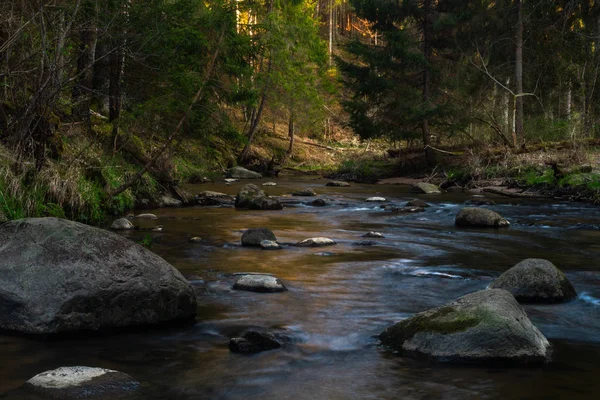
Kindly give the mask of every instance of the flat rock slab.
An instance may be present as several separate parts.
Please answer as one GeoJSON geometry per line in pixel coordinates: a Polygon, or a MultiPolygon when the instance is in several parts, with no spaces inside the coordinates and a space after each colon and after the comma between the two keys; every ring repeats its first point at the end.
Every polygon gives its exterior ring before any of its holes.
{"type": "Polygon", "coordinates": [[[557,303],[567,301],[575,298],[577,294],[572,284],[567,278],[554,264],[547,260],[530,258],[520,262],[505,272],[499,277],[489,286],[490,288],[505,289],[512,293],[518,301],[528,303],[557,303]]]}
{"type": "Polygon", "coordinates": [[[109,399],[120,398],[137,390],[141,384],[130,376],[121,372],[107,369],[79,366],[62,367],[36,375],[25,383],[23,387],[24,391],[35,393],[51,399],[109,399]]]}
{"type": "Polygon", "coordinates": [[[367,202],[386,202],[387,200],[386,198],[380,197],[371,197],[364,200],[367,202]]]}
{"type": "Polygon", "coordinates": [[[30,334],[52,334],[164,323],[169,321],[194,319],[196,313],[196,297],[193,289],[181,273],[161,258],[147,249],[117,234],[75,222],[56,218],[31,218],[7,222],[0,227],[0,328],[30,334]]]}
{"type": "Polygon", "coordinates": [[[249,274],[238,277],[233,286],[233,289],[247,291],[263,293],[270,293],[287,291],[287,289],[281,280],[271,275],[261,274],[249,274]]]}
{"type": "Polygon", "coordinates": [[[242,167],[233,167],[227,171],[227,178],[240,179],[258,179],[263,178],[261,174],[247,169],[242,167]]]}
{"type": "Polygon", "coordinates": [[[274,182],[266,182],[261,185],[263,186],[275,186],[278,184],[274,182]]]}
{"type": "Polygon", "coordinates": [[[137,219],[143,219],[154,220],[158,219],[158,218],[155,214],[147,213],[143,213],[145,214],[140,214],[134,217],[137,219]]]}
{"type": "Polygon", "coordinates": [[[398,351],[404,356],[419,357],[443,362],[466,363],[542,363],[548,361],[550,353],[550,344],[540,331],[533,325],[522,308],[510,292],[500,289],[488,289],[466,295],[441,307],[436,308],[417,314],[386,329],[379,337],[384,345],[398,351]]]}
{"type": "Polygon", "coordinates": [[[328,238],[322,237],[314,237],[316,238],[311,238],[303,240],[297,243],[296,245],[300,247],[321,247],[334,245],[338,244],[333,240],[328,238]]]}
{"type": "Polygon", "coordinates": [[[427,194],[439,194],[442,192],[441,191],[437,185],[435,185],[428,183],[422,182],[420,182],[414,185],[412,190],[415,192],[427,194]]]}
{"type": "Polygon", "coordinates": [[[326,186],[333,187],[348,187],[351,185],[347,182],[341,181],[331,181],[327,183],[326,186]]]}

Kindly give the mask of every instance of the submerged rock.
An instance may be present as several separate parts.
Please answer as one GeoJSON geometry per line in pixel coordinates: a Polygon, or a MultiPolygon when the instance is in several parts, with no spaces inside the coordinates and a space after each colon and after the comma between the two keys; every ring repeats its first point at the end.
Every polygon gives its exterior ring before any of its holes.
{"type": "Polygon", "coordinates": [[[283,292],[288,290],[287,289],[280,279],[270,275],[262,274],[248,274],[239,276],[233,286],[233,289],[247,291],[263,293],[283,292]]]}
{"type": "Polygon", "coordinates": [[[155,324],[176,320],[189,320],[194,318],[196,313],[196,296],[188,281],[174,268],[163,259],[141,246],[117,234],[75,222],[56,218],[32,218],[9,222],[0,227],[0,292],[0,328],[30,334],[47,334],[155,324]]]}
{"type": "Polygon", "coordinates": [[[505,272],[492,283],[489,288],[505,289],[512,293],[518,301],[524,302],[547,303],[555,303],[567,301],[575,298],[577,294],[573,286],[563,273],[550,261],[543,259],[531,259],[523,260],[505,272]]]}
{"type": "Polygon", "coordinates": [[[437,185],[435,185],[423,182],[419,182],[413,186],[413,191],[416,192],[427,194],[437,194],[442,193],[437,185]]]}
{"type": "Polygon", "coordinates": [[[385,211],[390,211],[394,213],[405,214],[423,212],[426,210],[422,207],[409,207],[411,206],[399,207],[392,206],[390,207],[385,207],[385,211]]]}
{"type": "Polygon", "coordinates": [[[314,237],[316,238],[311,238],[303,240],[297,243],[296,245],[302,247],[319,247],[335,245],[338,244],[333,240],[328,238],[322,237],[314,237]]]}
{"type": "Polygon", "coordinates": [[[347,182],[341,181],[331,181],[327,183],[326,186],[335,187],[348,187],[351,185],[347,182]]]}
{"type": "Polygon", "coordinates": [[[425,208],[430,207],[430,204],[422,200],[418,199],[408,201],[405,205],[405,207],[409,207],[413,208],[416,207],[421,208],[425,208]]]}
{"type": "Polygon", "coordinates": [[[62,367],[41,373],[28,380],[23,386],[23,390],[41,395],[45,398],[58,399],[105,399],[120,398],[138,389],[141,384],[127,374],[109,369],[80,366],[71,367],[62,367]]]}
{"type": "Polygon", "coordinates": [[[279,210],[283,209],[282,205],[277,199],[268,197],[264,191],[254,184],[248,184],[243,186],[236,197],[235,204],[235,208],[245,208],[253,210],[279,210]]]}
{"type": "Polygon", "coordinates": [[[465,205],[474,206],[493,205],[497,204],[496,203],[495,201],[488,199],[483,199],[477,198],[479,199],[474,199],[468,200],[464,202],[465,205]]]}
{"type": "Polygon", "coordinates": [[[306,197],[317,196],[317,193],[311,188],[304,188],[306,189],[301,189],[297,190],[292,193],[292,196],[302,196],[306,197]]]}
{"type": "Polygon", "coordinates": [[[264,240],[260,242],[260,247],[265,250],[278,250],[282,249],[281,245],[279,245],[276,241],[268,240],[264,240]]]}
{"type": "Polygon", "coordinates": [[[316,199],[310,203],[312,204],[310,205],[317,207],[323,207],[328,205],[328,204],[325,200],[321,199],[316,199]]]}
{"type": "Polygon", "coordinates": [[[510,362],[519,363],[535,363],[548,361],[551,346],[540,331],[531,323],[524,310],[509,292],[501,289],[488,289],[469,294],[443,306],[417,314],[388,328],[379,336],[383,344],[408,356],[423,357],[443,362],[478,363],[510,362]]]}
{"type": "Polygon", "coordinates": [[[230,168],[227,172],[227,178],[240,179],[258,179],[262,178],[262,174],[252,171],[251,171],[245,168],[237,166],[237,167],[230,168]]]}
{"type": "Polygon", "coordinates": [[[112,223],[111,228],[111,229],[116,230],[130,230],[135,229],[135,227],[128,219],[124,218],[119,218],[112,223]]]}
{"type": "Polygon", "coordinates": [[[231,338],[229,344],[230,351],[236,353],[256,353],[281,348],[282,345],[274,334],[252,330],[246,332],[240,337],[231,338]]]}
{"type": "Polygon", "coordinates": [[[456,215],[455,222],[456,226],[465,227],[507,227],[511,224],[496,212],[485,208],[465,207],[456,215]]]}
{"type": "Polygon", "coordinates": [[[361,241],[352,243],[356,246],[362,246],[369,247],[377,245],[377,242],[369,240],[365,240],[361,241]]]}
{"type": "Polygon", "coordinates": [[[261,246],[261,242],[266,240],[269,241],[277,241],[276,237],[272,231],[267,228],[251,228],[243,232],[241,239],[242,246],[261,246]]]}
{"type": "Polygon", "coordinates": [[[385,237],[382,233],[378,232],[371,231],[363,235],[362,236],[362,237],[369,238],[383,238],[385,237]]]}

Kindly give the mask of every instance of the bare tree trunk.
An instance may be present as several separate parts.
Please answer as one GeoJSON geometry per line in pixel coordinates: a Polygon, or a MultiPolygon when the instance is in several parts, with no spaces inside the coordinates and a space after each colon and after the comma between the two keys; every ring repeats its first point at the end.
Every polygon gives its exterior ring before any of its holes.
{"type": "Polygon", "coordinates": [[[333,14],[334,2],[333,0],[329,0],[329,60],[330,64],[332,63],[333,55],[333,14]]]}
{"type": "Polygon", "coordinates": [[[93,88],[93,67],[95,60],[97,37],[97,31],[96,22],[97,10],[93,9],[87,19],[85,24],[79,32],[79,49],[77,61],[77,75],[79,78],[74,87],[72,96],[74,105],[73,113],[87,124],[88,127],[91,131],[90,107],[93,88]]]}
{"type": "MultiPolygon", "coordinates": [[[[427,64],[424,69],[423,76],[423,87],[422,92],[423,102],[423,106],[427,111],[430,107],[431,75],[430,71],[432,54],[431,41],[432,17],[431,0],[424,0],[423,42],[423,50],[425,58],[427,64]]],[[[422,122],[423,144],[424,146],[427,165],[432,166],[436,164],[436,158],[434,150],[430,146],[430,137],[429,122],[427,117],[425,117],[422,122]]]]}
{"type": "Polygon", "coordinates": [[[515,0],[515,5],[517,9],[516,43],[515,62],[515,82],[516,86],[515,111],[515,131],[513,139],[515,148],[519,143],[519,142],[524,143],[524,116],[523,103],[524,99],[523,94],[523,7],[522,0],[515,0]]]}
{"type": "Polygon", "coordinates": [[[289,145],[288,149],[286,153],[286,158],[291,156],[293,152],[293,149],[295,137],[295,129],[294,116],[294,112],[290,110],[290,115],[288,125],[288,135],[290,139],[289,145]]]}

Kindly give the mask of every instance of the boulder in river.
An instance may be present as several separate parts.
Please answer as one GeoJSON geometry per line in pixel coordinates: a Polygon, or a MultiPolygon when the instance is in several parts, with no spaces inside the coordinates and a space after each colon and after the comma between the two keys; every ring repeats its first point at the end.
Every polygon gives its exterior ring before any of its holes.
{"type": "Polygon", "coordinates": [[[317,196],[317,193],[311,188],[304,188],[306,189],[301,189],[295,190],[292,194],[292,196],[302,196],[306,197],[317,196]]]}
{"type": "Polygon", "coordinates": [[[183,203],[181,200],[176,199],[169,195],[162,195],[159,200],[158,205],[161,208],[168,208],[181,207],[183,203]]]}
{"type": "Polygon", "coordinates": [[[471,207],[465,207],[456,215],[455,222],[456,226],[465,227],[507,227],[511,224],[496,212],[485,208],[471,207]]]}
{"type": "Polygon", "coordinates": [[[271,275],[261,274],[248,274],[239,276],[233,286],[233,289],[247,291],[263,293],[283,292],[288,290],[287,289],[281,280],[271,275]]]}
{"type": "Polygon", "coordinates": [[[204,191],[195,196],[195,200],[196,204],[204,206],[227,205],[232,205],[234,202],[234,197],[223,193],[211,191],[204,191]]]}
{"type": "Polygon", "coordinates": [[[120,218],[112,222],[111,229],[116,230],[130,230],[135,229],[135,226],[126,218],[120,218]]]}
{"type": "Polygon", "coordinates": [[[547,260],[530,258],[520,262],[505,272],[492,283],[489,288],[505,289],[512,293],[518,301],[536,303],[557,303],[567,301],[575,298],[577,294],[573,286],[567,278],[554,264],[547,260]]]}
{"type": "Polygon", "coordinates": [[[247,184],[242,187],[236,197],[235,204],[235,208],[246,208],[254,210],[281,210],[283,207],[277,199],[269,198],[264,191],[254,184],[247,184]]]}
{"type": "Polygon", "coordinates": [[[260,246],[262,241],[268,240],[269,241],[277,241],[276,237],[272,231],[267,228],[251,228],[245,231],[244,231],[241,238],[241,242],[243,246],[260,246]]]}
{"type": "Polygon", "coordinates": [[[316,238],[311,238],[303,240],[297,243],[297,246],[302,247],[321,247],[334,245],[338,244],[333,240],[328,238],[322,237],[314,237],[316,238]]]}
{"type": "Polygon", "coordinates": [[[424,182],[419,182],[413,186],[413,191],[415,192],[427,194],[440,194],[441,192],[438,186],[436,185],[424,182]]]}
{"type": "Polygon", "coordinates": [[[281,245],[279,245],[276,241],[268,240],[264,240],[260,242],[260,247],[264,250],[278,250],[282,249],[281,245]]]}
{"type": "Polygon", "coordinates": [[[409,201],[405,204],[405,207],[412,207],[425,208],[430,207],[430,204],[422,200],[418,199],[414,199],[409,201]]]}
{"type": "Polygon", "coordinates": [[[230,168],[227,172],[227,178],[240,179],[258,179],[262,178],[262,174],[252,171],[251,171],[245,168],[237,166],[237,167],[230,168]]]}
{"type": "Polygon", "coordinates": [[[544,336],[531,322],[522,308],[510,292],[500,289],[488,289],[469,294],[443,306],[419,313],[388,328],[379,337],[383,344],[408,356],[425,358],[445,362],[472,363],[534,363],[545,362],[549,359],[550,345],[544,336]]]}
{"type": "Polygon", "coordinates": [[[365,200],[367,202],[385,202],[388,200],[383,197],[370,197],[365,200]]]}
{"type": "Polygon", "coordinates": [[[58,399],[118,399],[128,395],[137,390],[141,384],[127,374],[117,371],[107,369],[81,366],[72,366],[70,367],[62,367],[41,373],[28,380],[23,386],[23,391],[39,395],[43,398],[58,399]]]}
{"type": "Polygon", "coordinates": [[[322,207],[327,206],[327,202],[323,199],[316,199],[310,203],[313,206],[318,207],[322,207]]]}
{"type": "Polygon", "coordinates": [[[271,333],[253,330],[247,331],[240,337],[231,338],[229,344],[230,351],[236,353],[256,353],[281,348],[281,344],[276,336],[271,333]]]}
{"type": "Polygon", "coordinates": [[[169,321],[194,319],[196,312],[196,296],[188,281],[173,267],[160,257],[141,246],[117,234],[75,222],[56,218],[32,218],[12,221],[0,227],[0,328],[29,334],[50,334],[164,323],[169,321]]]}
{"type": "Polygon", "coordinates": [[[335,187],[348,187],[351,185],[347,182],[341,181],[331,181],[327,183],[326,186],[335,187]]]}

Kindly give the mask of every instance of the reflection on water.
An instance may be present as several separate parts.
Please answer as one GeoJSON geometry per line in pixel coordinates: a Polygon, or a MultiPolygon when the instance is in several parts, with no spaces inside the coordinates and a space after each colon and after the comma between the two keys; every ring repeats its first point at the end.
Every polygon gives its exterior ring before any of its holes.
{"type": "MultiPolygon", "coordinates": [[[[198,322],[193,326],[74,339],[42,342],[10,336],[0,336],[0,393],[10,391],[38,372],[64,365],[89,365],[116,369],[130,374],[143,382],[143,399],[370,399],[595,398],[600,388],[600,276],[600,214],[597,208],[576,204],[555,204],[499,198],[493,208],[512,222],[509,230],[465,230],[454,228],[453,219],[468,195],[416,196],[399,186],[355,185],[348,188],[326,188],[323,180],[300,180],[278,180],[278,186],[265,188],[270,195],[286,195],[296,188],[312,187],[332,205],[322,208],[299,204],[280,211],[241,211],[221,207],[150,210],[159,216],[158,221],[139,221],[142,226],[164,225],[162,233],[153,233],[153,250],[182,271],[194,286],[199,299],[198,322]],[[379,348],[375,336],[393,322],[485,287],[504,270],[526,257],[545,257],[563,269],[578,291],[580,297],[566,304],[526,306],[529,316],[554,345],[554,361],[547,366],[509,369],[442,366],[397,357],[379,348]],[[264,327],[282,332],[291,338],[282,349],[249,356],[229,353],[227,339],[249,327],[264,327]],[[239,246],[240,236],[246,228],[263,226],[272,229],[280,242],[291,243],[316,235],[334,238],[339,245],[322,249],[302,248],[284,245],[284,250],[273,252],[239,246]],[[284,280],[289,292],[273,294],[258,294],[231,290],[235,272],[271,273],[284,280]],[[421,197],[434,205],[421,214],[396,215],[363,200],[372,196],[386,196],[389,204],[400,205],[409,198],[421,197]],[[354,246],[368,230],[382,232],[386,237],[374,239],[375,247],[354,246]],[[188,243],[193,235],[203,237],[202,243],[188,243]]],[[[215,184],[191,187],[192,191],[212,190],[235,194],[242,183],[229,186],[215,184]]],[[[125,233],[139,242],[147,232],[125,233]]],[[[314,198],[297,198],[309,204],[314,198]]]]}

